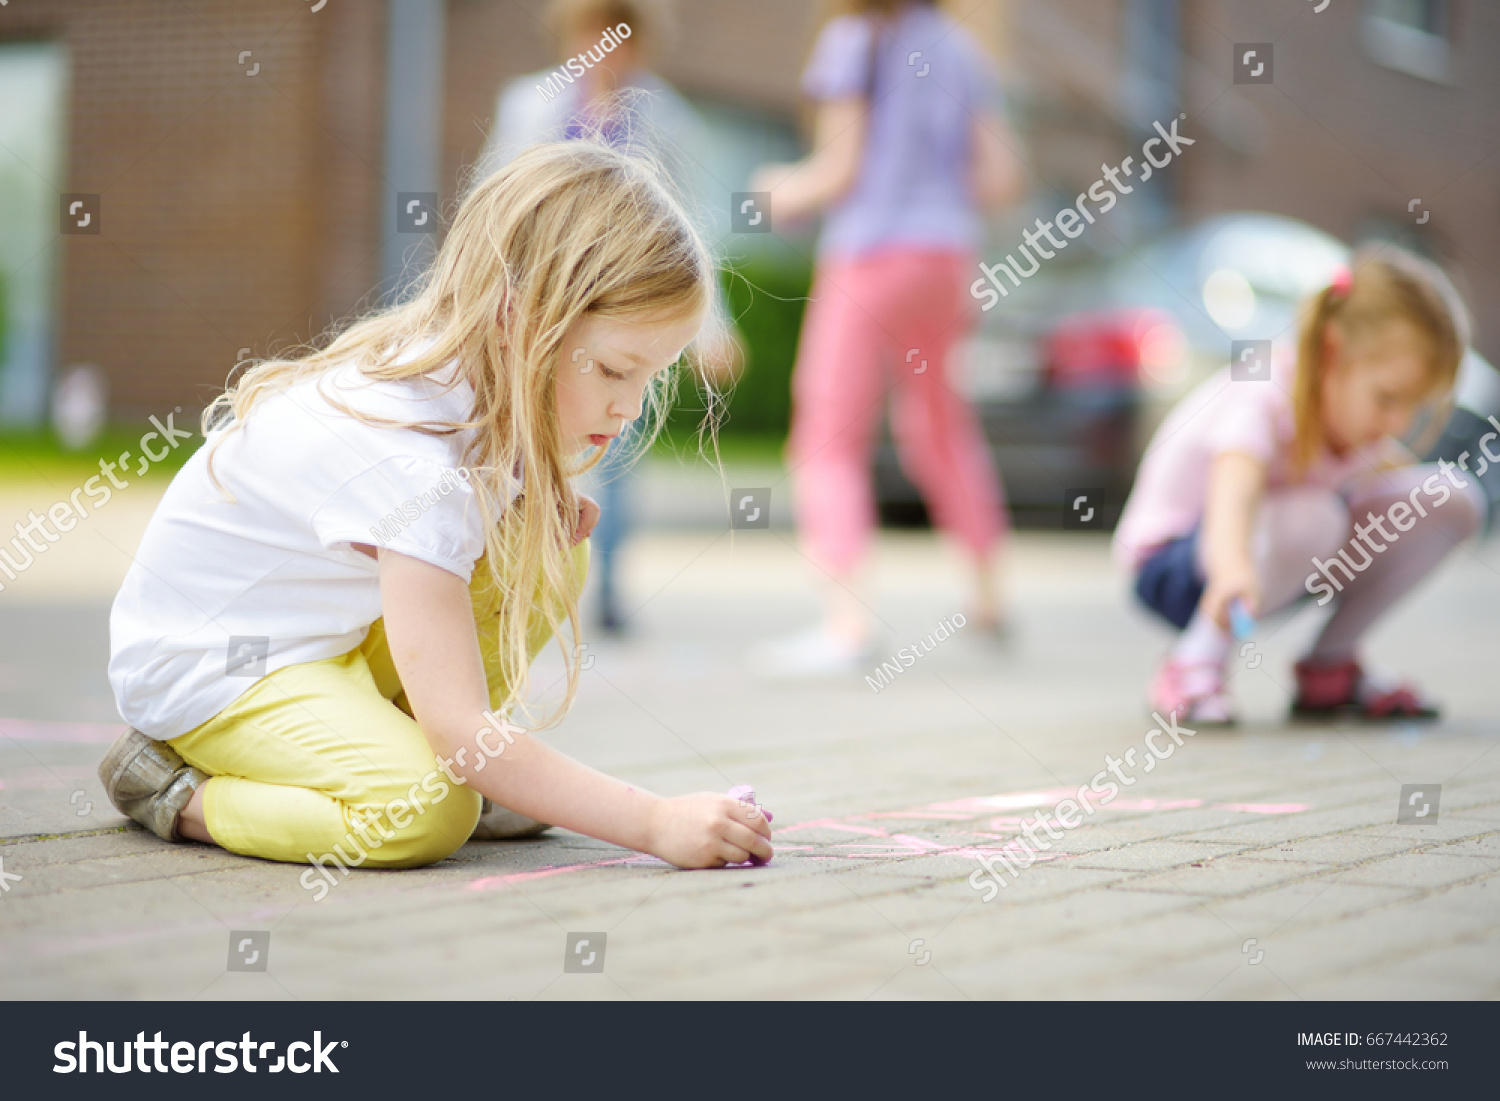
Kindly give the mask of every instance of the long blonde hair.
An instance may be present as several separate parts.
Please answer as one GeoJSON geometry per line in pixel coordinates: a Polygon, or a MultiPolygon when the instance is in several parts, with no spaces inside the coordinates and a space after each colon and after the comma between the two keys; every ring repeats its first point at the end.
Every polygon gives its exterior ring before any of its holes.
{"type": "MultiPolygon", "coordinates": [[[[1335,324],[1349,340],[1359,340],[1394,320],[1408,322],[1428,344],[1428,396],[1448,397],[1470,338],[1468,313],[1450,280],[1437,266],[1395,246],[1384,244],[1362,247],[1351,258],[1350,269],[1304,304],[1297,342],[1297,367],[1293,393],[1295,420],[1292,463],[1295,470],[1306,471],[1326,443],[1321,404],[1326,329],[1335,324]]],[[[1440,430],[1444,418],[1439,415],[1431,418],[1440,430]]]]}
{"type": "MultiPolygon", "coordinates": [[[[577,696],[578,652],[564,640],[579,638],[579,613],[572,579],[571,540],[579,505],[569,480],[597,465],[604,450],[570,459],[556,421],[555,382],[563,337],[586,314],[634,320],[705,318],[712,308],[715,265],[706,245],[652,161],[591,139],[534,146],[475,187],[464,199],[430,268],[404,302],[357,321],[322,350],[258,363],[204,411],[203,433],[237,429],[262,399],[352,360],[367,380],[391,381],[429,374],[453,362],[476,396],[471,420],[449,424],[397,422],[364,415],[329,398],[346,413],[368,423],[445,436],[475,428],[465,459],[485,528],[485,556],[492,582],[502,592],[498,657],[511,704],[524,703],[529,687],[528,614],[536,602],[563,650],[568,675],[564,700],[540,725],[556,723],[577,696]],[[523,473],[521,496],[506,508],[517,470],[523,473]]],[[[637,449],[646,447],[661,424],[676,373],[667,370],[652,383],[646,394],[647,423],[633,435],[637,449]]]]}

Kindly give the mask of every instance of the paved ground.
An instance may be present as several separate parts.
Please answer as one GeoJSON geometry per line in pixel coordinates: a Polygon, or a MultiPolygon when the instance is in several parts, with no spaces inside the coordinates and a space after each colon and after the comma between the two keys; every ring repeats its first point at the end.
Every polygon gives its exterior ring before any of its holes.
{"type": "MultiPolygon", "coordinates": [[[[1166,636],[1129,607],[1100,537],[1021,535],[1014,554],[1015,635],[1002,644],[961,631],[879,693],[863,682],[778,687],[755,680],[742,657],[754,639],[803,624],[811,610],[811,582],[784,529],[723,534],[683,528],[638,539],[626,565],[637,630],[628,642],[597,644],[577,709],[552,740],[588,762],[667,794],[751,782],[776,815],[777,858],[766,868],[686,873],[564,831],[529,843],[473,843],[429,870],[356,873],[318,902],[297,881],[302,870],[160,841],[121,822],[101,794],[93,766],[117,728],[103,675],[109,595],[151,502],[127,500],[0,595],[0,852],[6,876],[0,900],[0,997],[253,998],[387,997],[476,998],[834,997],[839,998],[1493,998],[1500,993],[1500,703],[1494,664],[1500,612],[1500,543],[1467,550],[1374,638],[1376,658],[1413,674],[1449,704],[1449,719],[1436,726],[1304,728],[1283,722],[1288,664],[1316,623],[1316,611],[1269,625],[1234,682],[1248,722],[1235,733],[1200,732],[1146,774],[1144,684],[1166,636]],[[1042,852],[1026,852],[1021,820],[1060,801],[1106,766],[1108,754],[1135,783],[1042,852]],[[1038,859],[1002,891],[981,894],[967,883],[980,855],[1038,859]],[[1439,807],[1420,826],[1395,823],[1402,784],[1442,785],[1439,807]],[[270,932],[265,972],[225,969],[242,931],[270,932]],[[591,934],[577,961],[602,948],[603,974],[563,972],[568,934],[591,934]]],[[[930,536],[886,535],[876,581],[889,654],[963,609],[955,560],[930,536]]],[[[658,480],[647,502],[681,502],[678,491],[658,480]]],[[[20,497],[0,495],[2,525],[20,497]]]]}

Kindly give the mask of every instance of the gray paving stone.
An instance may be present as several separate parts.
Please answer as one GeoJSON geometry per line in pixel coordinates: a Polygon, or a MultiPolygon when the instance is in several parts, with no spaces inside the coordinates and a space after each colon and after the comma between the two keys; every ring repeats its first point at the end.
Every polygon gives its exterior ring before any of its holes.
{"type": "Polygon", "coordinates": [[[1477,820],[1491,822],[1500,821],[1500,803],[1485,803],[1464,807],[1460,807],[1447,811],[1448,815],[1455,818],[1477,820]]]}
{"type": "Polygon", "coordinates": [[[1067,946],[1040,946],[1030,951],[997,959],[976,957],[960,963],[944,964],[944,971],[973,998],[1059,1000],[1079,997],[1081,991],[1091,990],[1119,976],[1123,970],[1132,969],[1132,961],[1107,953],[1082,952],[1067,946]]]}
{"type": "Polygon", "coordinates": [[[1290,929],[1266,938],[1266,950],[1280,975],[1293,986],[1309,981],[1378,970],[1402,960],[1492,933],[1495,919],[1452,908],[1413,904],[1397,910],[1388,909],[1362,914],[1341,922],[1310,929],[1290,929]]]}
{"type": "Polygon", "coordinates": [[[1385,857],[1423,847],[1430,843],[1409,834],[1393,834],[1382,827],[1377,829],[1356,830],[1294,840],[1275,845],[1244,850],[1241,855],[1248,859],[1310,863],[1325,863],[1345,866],[1385,857]]]}
{"type": "MultiPolygon", "coordinates": [[[[815,607],[803,563],[788,543],[740,539],[733,549],[699,533],[642,536],[625,553],[624,584],[641,609],[632,639],[602,644],[571,716],[546,738],[563,751],[666,795],[750,781],[777,816],[777,858],[766,868],[684,873],[560,829],[533,843],[467,845],[435,867],[399,872],[357,871],[318,900],[298,882],[304,870],[122,831],[89,777],[114,728],[89,700],[109,698],[101,664],[71,674],[77,693],[0,690],[0,856],[23,879],[0,897],[0,998],[451,999],[845,998],[850,999],[1496,997],[1500,899],[1500,721],[1492,704],[1490,626],[1500,609],[1500,571],[1462,555],[1374,636],[1370,648],[1381,663],[1410,673],[1447,701],[1450,719],[1428,730],[1334,730],[1284,725],[1285,694],[1274,677],[1235,683],[1252,721],[1227,735],[1203,732],[1063,838],[988,904],[967,882],[974,856],[1015,842],[1020,820],[1073,791],[1152,728],[1140,697],[1165,638],[1127,606],[1104,539],[1019,535],[1014,548],[1016,643],[996,650],[956,638],[915,675],[877,696],[861,683],[778,685],[754,680],[742,660],[749,644],[804,623],[815,607]],[[1393,821],[1402,780],[1445,783],[1439,821],[1410,829],[1393,821]],[[604,975],[562,972],[567,932],[608,930],[604,975]],[[227,972],[229,930],[271,930],[267,973],[227,972]]],[[[919,637],[962,604],[960,563],[928,535],[883,535],[872,586],[891,641],[919,637]]],[[[1279,679],[1317,617],[1294,621],[1266,651],[1279,679]]],[[[97,602],[65,624],[92,624],[88,653],[102,653],[108,604],[97,602]]],[[[0,622],[46,631],[47,608],[21,616],[0,602],[0,622]]],[[[557,676],[556,656],[542,657],[537,683],[557,676]]]]}
{"type": "Polygon", "coordinates": [[[1192,866],[1141,876],[1122,886],[1126,890],[1159,891],[1194,896],[1235,896],[1260,890],[1287,880],[1309,878],[1332,874],[1328,866],[1287,861],[1283,862],[1259,861],[1235,856],[1205,862],[1201,867],[1192,866]]]}
{"type": "Polygon", "coordinates": [[[1068,948],[1082,951],[1117,953],[1120,957],[1151,968],[1201,956],[1239,950],[1246,938],[1206,907],[1190,906],[1127,925],[1096,928],[1069,940],[1068,948]]]}
{"type": "Polygon", "coordinates": [[[1431,889],[1454,885],[1463,880],[1500,877],[1500,859],[1457,860],[1419,852],[1398,855],[1358,866],[1342,873],[1341,877],[1349,882],[1401,888],[1431,889]]]}
{"type": "Polygon", "coordinates": [[[1244,931],[1246,936],[1270,937],[1283,929],[1305,928],[1345,922],[1365,912],[1415,901],[1421,895],[1410,889],[1349,883],[1341,873],[1272,887],[1246,896],[1205,900],[1204,904],[1235,928],[1244,931]]]}
{"type": "Polygon", "coordinates": [[[1472,857],[1481,859],[1500,860],[1500,829],[1484,834],[1439,844],[1424,851],[1434,855],[1472,857]]]}
{"type": "Polygon", "coordinates": [[[1217,857],[1240,852],[1243,846],[1233,843],[1159,841],[1154,843],[1141,843],[1114,850],[1090,853],[1076,859],[1076,867],[1090,869],[1101,868],[1153,872],[1204,864],[1217,857]]]}
{"type": "MultiPolygon", "coordinates": [[[[1307,1000],[1430,1001],[1445,1001],[1492,1000],[1500,991],[1494,984],[1487,989],[1470,976],[1444,980],[1402,968],[1390,968],[1305,982],[1300,985],[1301,992],[1307,1000]]],[[[1419,1049],[1386,1058],[1445,1058],[1440,1049],[1428,1054],[1419,1049]]],[[[1365,1054],[1359,1057],[1379,1058],[1365,1054]]]]}

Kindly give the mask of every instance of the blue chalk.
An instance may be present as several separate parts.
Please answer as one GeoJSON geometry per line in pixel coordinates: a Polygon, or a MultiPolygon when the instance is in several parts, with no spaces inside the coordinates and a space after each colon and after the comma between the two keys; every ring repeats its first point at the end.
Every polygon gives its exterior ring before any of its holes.
{"type": "Polygon", "coordinates": [[[1249,612],[1245,605],[1240,599],[1236,598],[1229,603],[1229,615],[1231,630],[1235,639],[1242,640],[1251,636],[1254,632],[1256,625],[1256,620],[1249,612]]]}

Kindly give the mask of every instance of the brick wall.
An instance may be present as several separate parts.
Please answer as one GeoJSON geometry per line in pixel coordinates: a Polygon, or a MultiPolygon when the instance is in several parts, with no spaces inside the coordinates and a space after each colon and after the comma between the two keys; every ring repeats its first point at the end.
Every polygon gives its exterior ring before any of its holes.
{"type": "Polygon", "coordinates": [[[31,0],[5,11],[0,31],[6,39],[48,37],[65,42],[71,63],[65,170],[55,189],[101,195],[101,233],[60,237],[57,365],[96,362],[109,374],[115,417],[129,420],[181,406],[201,406],[223,382],[241,347],[262,355],[275,343],[308,338],[366,294],[377,272],[374,237],[379,170],[383,4],[331,4],[314,15],[305,3],[210,0],[189,4],[31,0]]]}
{"type": "MultiPolygon", "coordinates": [[[[208,400],[244,347],[256,354],[315,336],[372,292],[379,274],[380,212],[385,3],[330,3],[314,14],[307,0],[201,0],[188,6],[133,0],[29,0],[0,10],[0,39],[57,38],[71,53],[67,167],[55,190],[102,194],[102,233],[60,237],[57,365],[97,361],[111,377],[116,415],[127,419],[208,400]]],[[[1413,197],[1432,213],[1420,232],[1453,266],[1477,315],[1480,351],[1500,360],[1500,318],[1484,307],[1500,290],[1500,276],[1486,258],[1500,251],[1500,162],[1491,156],[1500,73],[1487,63],[1500,43],[1500,5],[1461,1],[1457,78],[1452,85],[1434,84],[1376,66],[1358,46],[1356,5],[1335,5],[1313,17],[1304,0],[1185,0],[1185,109],[1202,118],[1211,135],[1181,167],[1183,216],[1246,208],[1286,212],[1347,239],[1377,218],[1404,223],[1413,197]],[[1232,42],[1276,40],[1276,85],[1233,86],[1227,73],[1232,42]]],[[[1036,167],[1062,179],[1097,161],[1120,138],[1106,103],[1118,74],[1100,66],[1119,50],[1118,0],[993,0],[974,27],[1045,106],[1046,134],[1031,135],[1036,167]]],[[[682,89],[790,117],[818,8],[805,0],[685,0],[677,39],[657,68],[682,89]]],[[[540,20],[543,0],[448,0],[442,168],[446,200],[482,145],[501,83],[557,60],[540,20]]]]}
{"type": "Polygon", "coordinates": [[[1489,359],[1500,363],[1500,318],[1491,306],[1500,294],[1500,271],[1492,260],[1500,251],[1500,161],[1494,155],[1500,136],[1495,120],[1500,101],[1500,6],[1485,0],[1457,2],[1453,83],[1436,83],[1377,65],[1363,50],[1358,32],[1362,5],[1334,4],[1316,15],[1306,3],[1283,0],[1254,5],[1221,0],[1187,4],[1189,48],[1203,70],[1217,75],[1193,88],[1186,109],[1216,123],[1232,121],[1241,135],[1239,142],[1211,141],[1183,163],[1185,217],[1237,209],[1264,209],[1303,219],[1347,241],[1378,221],[1424,242],[1454,273],[1476,320],[1476,348],[1489,359]],[[1234,42],[1267,42],[1274,44],[1274,85],[1232,85],[1230,68],[1234,42]],[[1406,206],[1417,198],[1423,207],[1409,213],[1406,206]],[[1416,224],[1423,211],[1431,212],[1425,225],[1416,224]]]}

